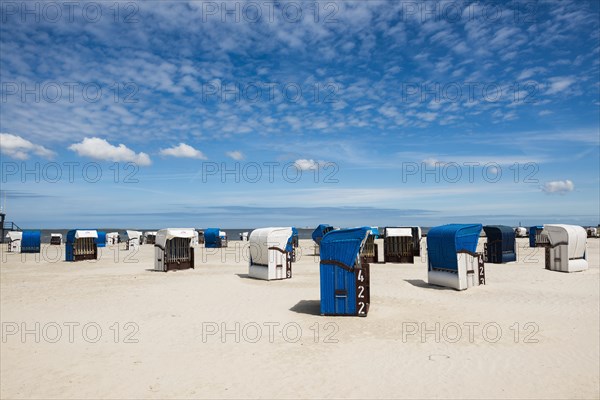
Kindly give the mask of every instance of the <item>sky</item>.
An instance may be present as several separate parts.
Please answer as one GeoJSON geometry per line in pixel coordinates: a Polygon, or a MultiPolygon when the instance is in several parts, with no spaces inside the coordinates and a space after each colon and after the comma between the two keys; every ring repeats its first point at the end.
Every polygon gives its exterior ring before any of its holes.
{"type": "Polygon", "coordinates": [[[8,219],[25,228],[60,228],[101,226],[151,228],[182,226],[257,227],[275,225],[309,227],[326,222],[338,226],[435,225],[453,222],[518,225],[553,223],[600,224],[600,74],[599,1],[438,2],[388,1],[298,1],[28,2],[0,2],[0,140],[2,179],[0,198],[8,219]]]}

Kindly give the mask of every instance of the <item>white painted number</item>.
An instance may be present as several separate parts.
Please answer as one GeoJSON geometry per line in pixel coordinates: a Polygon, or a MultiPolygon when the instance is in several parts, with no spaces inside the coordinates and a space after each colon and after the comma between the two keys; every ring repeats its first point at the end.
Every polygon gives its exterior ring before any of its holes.
{"type": "Polygon", "coordinates": [[[358,287],[359,291],[358,297],[360,298],[364,298],[364,288],[365,290],[364,286],[360,286],[358,287]]]}
{"type": "Polygon", "coordinates": [[[359,309],[358,314],[364,314],[364,310],[365,306],[364,302],[360,302],[358,303],[359,305],[359,309]]]}

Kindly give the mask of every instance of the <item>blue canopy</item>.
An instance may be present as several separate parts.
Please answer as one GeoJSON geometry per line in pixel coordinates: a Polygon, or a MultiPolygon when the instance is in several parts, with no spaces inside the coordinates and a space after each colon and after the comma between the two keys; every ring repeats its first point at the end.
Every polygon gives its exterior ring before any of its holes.
{"type": "Polygon", "coordinates": [[[298,231],[295,227],[291,227],[292,231],[292,235],[290,238],[286,247],[286,251],[291,252],[292,252],[294,247],[296,246],[297,247],[298,236],[298,231]]]}
{"type": "Polygon", "coordinates": [[[106,245],[106,232],[102,231],[97,231],[98,238],[96,240],[97,247],[105,247],[106,245]]]}
{"type": "Polygon", "coordinates": [[[333,226],[326,224],[321,224],[313,231],[312,235],[312,239],[318,244],[322,241],[321,240],[324,236],[324,235],[333,230],[333,226]]]}
{"type": "Polygon", "coordinates": [[[529,234],[530,243],[530,247],[536,247],[536,237],[537,231],[542,231],[544,227],[543,226],[534,226],[530,227],[529,234]]]}
{"type": "Polygon", "coordinates": [[[360,251],[361,244],[369,232],[370,227],[360,227],[362,228],[357,228],[337,230],[329,232],[321,241],[321,249],[320,256],[322,260],[335,260],[351,267],[352,267],[360,251]]]}
{"type": "Polygon", "coordinates": [[[488,242],[495,241],[502,242],[502,251],[515,251],[515,231],[511,227],[502,225],[488,225],[483,228],[486,234],[488,242]]]}
{"type": "Polygon", "coordinates": [[[69,244],[74,244],[75,240],[75,235],[77,230],[71,230],[67,232],[65,243],[68,245],[69,244]]]}
{"type": "Polygon", "coordinates": [[[380,236],[379,232],[379,228],[377,227],[370,227],[371,231],[371,236],[372,234],[375,238],[379,238],[380,236]]]}
{"type": "Polygon", "coordinates": [[[476,252],[479,236],[482,229],[482,224],[450,224],[431,228],[427,235],[427,245],[430,268],[458,269],[456,252],[464,250],[474,253],[476,252]]]}
{"type": "Polygon", "coordinates": [[[516,237],[515,232],[511,227],[502,225],[488,225],[483,228],[486,234],[487,240],[488,262],[499,263],[511,262],[516,261],[516,251],[515,253],[516,237]]]}
{"type": "Polygon", "coordinates": [[[221,246],[221,240],[219,236],[220,228],[207,228],[204,233],[205,243],[205,247],[208,248],[220,248],[221,246]]]}
{"type": "Polygon", "coordinates": [[[356,260],[360,253],[362,244],[370,232],[370,227],[363,227],[331,231],[323,238],[320,244],[321,248],[320,257],[321,257],[320,272],[321,301],[320,306],[321,314],[328,315],[353,315],[357,313],[356,294],[356,279],[354,271],[356,260]],[[336,265],[337,262],[345,267],[336,265]],[[344,268],[348,266],[351,270],[344,268]]]}
{"type": "Polygon", "coordinates": [[[24,231],[22,235],[21,244],[21,253],[39,253],[41,246],[41,231],[24,231]]]}

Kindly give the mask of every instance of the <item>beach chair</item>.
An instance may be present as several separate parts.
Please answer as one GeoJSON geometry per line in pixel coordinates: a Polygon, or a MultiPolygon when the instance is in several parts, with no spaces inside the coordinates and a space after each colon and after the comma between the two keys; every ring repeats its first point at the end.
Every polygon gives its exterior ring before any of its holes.
{"type": "Polygon", "coordinates": [[[155,251],[154,270],[159,271],[166,272],[170,270],[194,269],[194,249],[192,245],[192,240],[194,239],[196,231],[192,228],[168,228],[159,230],[156,235],[156,240],[154,246],[155,251]]]}
{"type": "Polygon", "coordinates": [[[414,263],[415,252],[414,248],[415,244],[416,230],[410,227],[386,227],[384,231],[384,258],[386,263],[414,263]]]}
{"type": "Polygon", "coordinates": [[[58,233],[51,233],[50,242],[51,245],[61,245],[63,237],[62,234],[58,233]]]}
{"type": "Polygon", "coordinates": [[[564,272],[578,272],[588,269],[588,262],[586,258],[586,233],[585,229],[579,226],[571,225],[545,225],[544,230],[547,235],[549,242],[545,250],[545,267],[549,270],[564,272]]]}
{"type": "Polygon", "coordinates": [[[482,228],[482,224],[450,224],[431,228],[428,233],[427,238],[428,264],[428,284],[452,288],[458,290],[463,290],[485,283],[485,273],[483,255],[476,252],[479,236],[482,228]]]}
{"type": "Polygon", "coordinates": [[[370,305],[370,269],[363,252],[368,237],[372,235],[369,227],[335,230],[324,236],[320,243],[321,250],[320,261],[320,293],[321,297],[320,308],[320,314],[335,316],[340,315],[367,316],[370,305]]]}
{"type": "Polygon", "coordinates": [[[40,253],[41,245],[41,231],[24,231],[22,235],[20,253],[40,253]]]}
{"type": "Polygon", "coordinates": [[[262,228],[253,230],[249,237],[249,249],[250,253],[249,272],[249,276],[253,278],[265,280],[273,280],[288,279],[292,277],[292,256],[293,248],[292,243],[293,231],[291,227],[283,227],[279,228],[262,228]]]}
{"type": "Polygon", "coordinates": [[[487,240],[484,246],[484,261],[491,263],[496,263],[500,264],[516,261],[516,239],[515,232],[510,226],[496,225],[490,225],[483,228],[486,234],[487,240]]]}
{"type": "Polygon", "coordinates": [[[71,261],[96,260],[98,257],[98,249],[96,240],[98,235],[96,230],[89,230],[80,229],[76,230],[72,230],[67,233],[65,249],[66,255],[66,261],[71,261]]]}

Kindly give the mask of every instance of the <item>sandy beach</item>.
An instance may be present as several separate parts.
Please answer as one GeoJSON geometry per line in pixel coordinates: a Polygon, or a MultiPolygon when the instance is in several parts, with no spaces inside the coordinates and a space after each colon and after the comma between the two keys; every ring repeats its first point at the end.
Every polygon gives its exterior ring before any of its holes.
{"type": "Polygon", "coordinates": [[[390,398],[598,398],[600,381],[599,324],[599,239],[588,239],[589,270],[570,274],[548,271],[543,268],[543,249],[529,249],[526,239],[518,239],[518,262],[506,265],[486,264],[487,285],[461,292],[428,286],[425,255],[413,264],[373,264],[371,268],[371,306],[367,318],[319,316],[319,265],[310,240],[301,240],[299,260],[294,264],[292,280],[262,281],[247,278],[247,242],[232,241],[225,249],[196,248],[195,269],[165,273],[153,272],[153,245],[143,245],[137,253],[124,251],[124,245],[104,248],[98,262],[51,262],[59,253],[59,246],[42,245],[46,260],[30,255],[3,253],[1,273],[1,398],[390,398]]]}
{"type": "Polygon", "coordinates": [[[600,0],[258,1],[252,0],[0,1],[0,399],[511,399],[600,399],[600,0]],[[366,260],[411,261],[415,263],[371,263],[366,260]]]}

